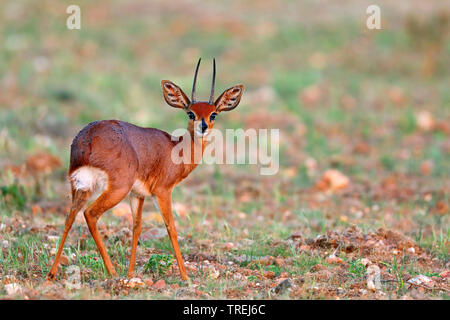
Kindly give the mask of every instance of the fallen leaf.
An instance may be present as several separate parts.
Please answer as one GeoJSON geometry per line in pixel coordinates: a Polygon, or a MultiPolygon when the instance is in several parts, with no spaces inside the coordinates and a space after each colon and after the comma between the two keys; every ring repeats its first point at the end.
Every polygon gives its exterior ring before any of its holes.
{"type": "Polygon", "coordinates": [[[32,214],[35,215],[39,213],[39,214],[43,214],[41,213],[43,212],[41,207],[38,205],[33,205],[31,209],[32,209],[32,214]]]}
{"type": "Polygon", "coordinates": [[[224,249],[227,250],[232,250],[235,246],[235,244],[230,242],[226,243],[225,242],[224,249]]]}
{"type": "Polygon", "coordinates": [[[341,105],[343,109],[348,109],[346,110],[353,109],[357,106],[357,102],[355,98],[347,94],[346,94],[342,96],[340,100],[340,105],[341,105]]]}
{"type": "Polygon", "coordinates": [[[154,288],[161,289],[165,287],[166,285],[165,281],[162,279],[159,280],[155,283],[153,285],[154,288]]]}
{"type": "Polygon", "coordinates": [[[326,259],[327,263],[332,264],[342,264],[344,263],[342,259],[338,257],[337,258],[334,254],[332,255],[331,255],[326,259]]]}
{"type": "Polygon", "coordinates": [[[426,110],[422,110],[415,115],[418,128],[423,131],[430,131],[434,129],[435,123],[434,119],[432,115],[429,111],[426,110]]]}
{"type": "Polygon", "coordinates": [[[66,256],[65,255],[61,255],[60,258],[60,264],[64,266],[70,265],[69,264],[69,258],[66,256]]]}
{"type": "Polygon", "coordinates": [[[325,191],[335,191],[337,190],[346,188],[349,184],[349,178],[339,171],[335,169],[330,169],[325,172],[320,180],[316,183],[316,187],[320,190],[325,191]]]}
{"type": "Polygon", "coordinates": [[[367,143],[363,142],[360,142],[356,144],[353,149],[354,151],[355,152],[361,154],[366,154],[370,153],[370,147],[367,143]]]}
{"type": "Polygon", "coordinates": [[[442,215],[450,213],[449,212],[449,208],[446,202],[444,201],[438,201],[435,206],[435,211],[440,214],[442,215]]]}
{"type": "Polygon", "coordinates": [[[429,160],[425,160],[427,161],[423,161],[420,165],[420,169],[419,169],[421,174],[425,175],[429,175],[432,173],[434,166],[434,165],[433,161],[429,160]]]}
{"type": "Polygon", "coordinates": [[[275,277],[275,273],[272,271],[265,271],[264,273],[264,277],[269,279],[273,279],[275,277]]]}
{"type": "Polygon", "coordinates": [[[401,88],[397,87],[391,87],[388,91],[388,96],[393,104],[399,106],[403,105],[406,101],[406,97],[403,90],[401,88]]]}
{"type": "Polygon", "coordinates": [[[275,262],[279,267],[280,265],[280,267],[284,265],[284,260],[280,258],[275,258],[275,262]]]}
{"type": "Polygon", "coordinates": [[[313,106],[317,104],[320,100],[323,94],[321,89],[318,85],[315,85],[308,87],[301,92],[300,97],[301,101],[307,106],[313,106]]]}
{"type": "Polygon", "coordinates": [[[37,153],[28,157],[25,165],[28,172],[32,174],[44,173],[48,173],[62,166],[62,164],[59,158],[51,154],[42,152],[41,153],[37,153]]]}

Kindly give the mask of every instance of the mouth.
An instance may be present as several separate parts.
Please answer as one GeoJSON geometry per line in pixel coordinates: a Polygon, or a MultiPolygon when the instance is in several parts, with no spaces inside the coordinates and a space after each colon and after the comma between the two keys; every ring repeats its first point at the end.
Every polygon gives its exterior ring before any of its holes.
{"type": "Polygon", "coordinates": [[[194,132],[196,137],[204,137],[208,134],[209,130],[207,130],[204,132],[203,132],[200,130],[196,129],[194,132]]]}

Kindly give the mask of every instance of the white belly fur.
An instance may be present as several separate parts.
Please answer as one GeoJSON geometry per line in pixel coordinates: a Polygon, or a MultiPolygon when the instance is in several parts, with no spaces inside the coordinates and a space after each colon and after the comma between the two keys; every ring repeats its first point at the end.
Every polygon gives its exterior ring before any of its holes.
{"type": "MultiPolygon", "coordinates": [[[[91,166],[84,166],[77,169],[71,174],[70,179],[72,186],[77,190],[81,190],[95,192],[103,192],[106,188],[108,184],[108,177],[106,173],[102,170],[91,166]]],[[[143,197],[147,197],[151,196],[143,181],[139,180],[136,180],[133,185],[131,191],[137,195],[143,197]]]]}
{"type": "Polygon", "coordinates": [[[142,180],[137,179],[134,183],[132,187],[132,192],[138,195],[144,197],[148,197],[152,195],[148,192],[148,190],[145,186],[144,182],[140,181],[142,180]]]}

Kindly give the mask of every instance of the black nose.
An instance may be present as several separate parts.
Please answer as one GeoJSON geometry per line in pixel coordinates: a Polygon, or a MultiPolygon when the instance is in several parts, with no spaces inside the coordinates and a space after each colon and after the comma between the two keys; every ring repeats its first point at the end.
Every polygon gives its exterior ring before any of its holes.
{"type": "Polygon", "coordinates": [[[202,129],[202,133],[203,133],[207,130],[208,126],[205,121],[203,117],[202,119],[201,128],[202,129]]]}

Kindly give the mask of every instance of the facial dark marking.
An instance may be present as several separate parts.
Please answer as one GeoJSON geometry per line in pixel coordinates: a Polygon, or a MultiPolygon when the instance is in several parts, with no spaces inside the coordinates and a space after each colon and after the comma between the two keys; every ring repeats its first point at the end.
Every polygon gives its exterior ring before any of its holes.
{"type": "Polygon", "coordinates": [[[208,128],[208,126],[205,121],[203,117],[202,120],[201,127],[203,134],[208,128]]]}
{"type": "Polygon", "coordinates": [[[195,120],[195,118],[196,118],[194,113],[193,112],[189,112],[187,113],[189,117],[191,120],[195,120]]]}

